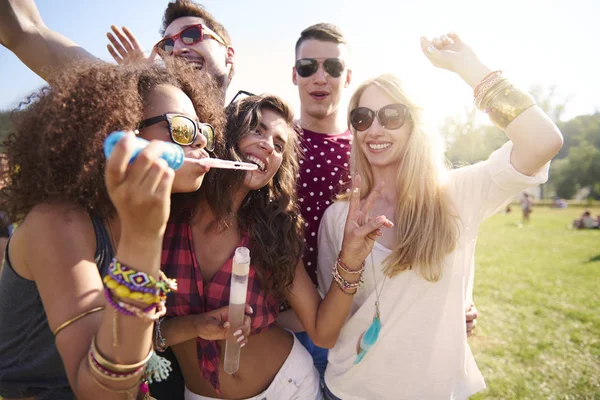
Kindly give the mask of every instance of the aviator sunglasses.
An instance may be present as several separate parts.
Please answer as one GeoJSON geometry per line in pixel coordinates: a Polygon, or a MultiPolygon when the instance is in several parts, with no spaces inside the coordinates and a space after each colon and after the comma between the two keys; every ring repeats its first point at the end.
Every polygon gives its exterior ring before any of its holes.
{"type": "MultiPolygon", "coordinates": [[[[304,78],[308,77],[316,73],[319,67],[319,61],[315,59],[311,58],[301,58],[296,61],[295,68],[298,75],[304,78]]],[[[329,58],[322,61],[323,68],[331,77],[335,78],[339,78],[343,72],[345,68],[343,61],[337,58],[329,58]]]]}
{"type": "Polygon", "coordinates": [[[206,139],[207,143],[205,149],[211,152],[214,150],[215,142],[215,130],[210,124],[197,122],[186,116],[178,114],[164,114],[159,116],[153,117],[142,121],[137,129],[141,129],[156,124],[163,121],[167,121],[169,130],[170,138],[173,142],[181,146],[187,146],[193,144],[200,132],[206,139]]]}
{"type": "Polygon", "coordinates": [[[382,128],[391,129],[397,129],[403,126],[406,120],[411,118],[407,106],[400,104],[389,104],[375,111],[365,107],[357,107],[350,112],[350,122],[353,128],[359,131],[364,131],[370,128],[376,116],[382,128]]]}
{"type": "Polygon", "coordinates": [[[212,38],[224,46],[227,46],[224,40],[220,36],[201,24],[195,24],[197,25],[188,26],[180,32],[172,36],[160,40],[154,47],[169,54],[172,54],[175,46],[175,42],[179,39],[186,45],[192,45],[204,40],[207,38],[212,38]]]}

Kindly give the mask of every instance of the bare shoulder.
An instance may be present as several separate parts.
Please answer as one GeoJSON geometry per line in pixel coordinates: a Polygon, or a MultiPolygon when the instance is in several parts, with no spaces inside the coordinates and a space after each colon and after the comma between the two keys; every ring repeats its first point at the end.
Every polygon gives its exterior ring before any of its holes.
{"type": "Polygon", "coordinates": [[[60,259],[64,257],[75,259],[84,257],[93,259],[95,251],[95,234],[90,217],[81,206],[70,204],[39,204],[31,210],[14,233],[10,243],[9,256],[15,270],[25,278],[32,279],[36,272],[37,267],[44,267],[44,263],[40,263],[36,260],[44,260],[60,259]]]}

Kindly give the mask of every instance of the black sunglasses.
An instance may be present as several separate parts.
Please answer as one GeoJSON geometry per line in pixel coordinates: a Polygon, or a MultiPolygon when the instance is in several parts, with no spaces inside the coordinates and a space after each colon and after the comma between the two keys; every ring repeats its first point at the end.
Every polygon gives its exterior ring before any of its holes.
{"type": "MultiPolygon", "coordinates": [[[[295,66],[296,71],[300,76],[305,78],[315,74],[318,70],[320,61],[312,58],[301,58],[296,61],[295,66]]],[[[343,61],[337,58],[327,58],[322,63],[324,69],[331,77],[335,78],[339,78],[342,74],[345,69],[343,61]]]]}
{"type": "Polygon", "coordinates": [[[239,90],[230,102],[227,107],[228,107],[235,102],[240,98],[255,96],[256,95],[252,93],[244,90],[239,90]]]}
{"type": "Polygon", "coordinates": [[[175,143],[182,146],[187,146],[193,144],[196,139],[199,132],[206,138],[207,143],[204,149],[213,152],[215,143],[215,130],[210,124],[198,122],[184,115],[169,113],[143,120],[139,125],[138,130],[156,124],[163,121],[167,121],[171,140],[175,143]]]}
{"type": "Polygon", "coordinates": [[[360,131],[364,131],[370,128],[376,116],[382,128],[391,129],[397,129],[403,126],[406,120],[411,118],[407,106],[400,104],[389,104],[375,111],[365,107],[357,107],[350,112],[350,123],[355,130],[360,131]]]}
{"type": "Polygon", "coordinates": [[[172,36],[160,40],[154,47],[169,54],[172,54],[175,47],[175,42],[179,39],[186,45],[192,45],[208,38],[211,38],[226,47],[225,41],[220,36],[201,24],[197,24],[185,28],[180,32],[172,36]]]}

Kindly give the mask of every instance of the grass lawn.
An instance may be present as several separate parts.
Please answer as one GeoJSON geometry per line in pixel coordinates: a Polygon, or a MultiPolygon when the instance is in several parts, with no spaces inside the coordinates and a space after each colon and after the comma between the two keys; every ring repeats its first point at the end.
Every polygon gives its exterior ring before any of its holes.
{"type": "MultiPolygon", "coordinates": [[[[518,227],[521,217],[519,207],[513,207],[513,213],[495,215],[482,225],[477,245],[474,299],[480,314],[475,334],[469,341],[480,369],[489,388],[472,398],[479,400],[484,399],[600,399],[600,230],[568,230],[573,219],[580,216],[584,209],[576,208],[559,210],[542,207],[534,208],[529,225],[518,227]]],[[[600,208],[593,208],[592,215],[600,215],[600,208]]]]}

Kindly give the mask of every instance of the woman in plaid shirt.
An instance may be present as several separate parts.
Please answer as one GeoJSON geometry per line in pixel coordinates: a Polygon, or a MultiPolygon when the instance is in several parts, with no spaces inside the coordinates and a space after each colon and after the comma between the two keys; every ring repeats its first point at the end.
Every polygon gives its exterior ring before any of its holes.
{"type": "MultiPolygon", "coordinates": [[[[296,203],[296,191],[298,131],[291,109],[278,96],[263,95],[249,97],[230,105],[227,110],[226,147],[230,159],[257,163],[259,170],[247,173],[236,171],[216,170],[208,174],[205,185],[191,207],[183,207],[183,212],[173,213],[165,235],[162,268],[167,275],[178,280],[179,292],[168,300],[168,316],[174,317],[162,323],[163,337],[174,352],[181,366],[186,384],[185,399],[234,398],[321,399],[319,377],[310,355],[292,333],[276,325],[278,306],[283,298],[292,306],[306,330],[316,344],[323,347],[332,347],[345,320],[339,316],[350,307],[352,299],[335,284],[322,301],[302,263],[304,223],[296,203]],[[228,304],[233,252],[241,244],[251,249],[251,258],[247,302],[252,308],[252,337],[242,350],[239,370],[232,376],[223,371],[223,342],[200,339],[193,322],[203,317],[197,315],[228,304]]],[[[374,232],[386,222],[379,224],[363,235],[374,232]]]]}

